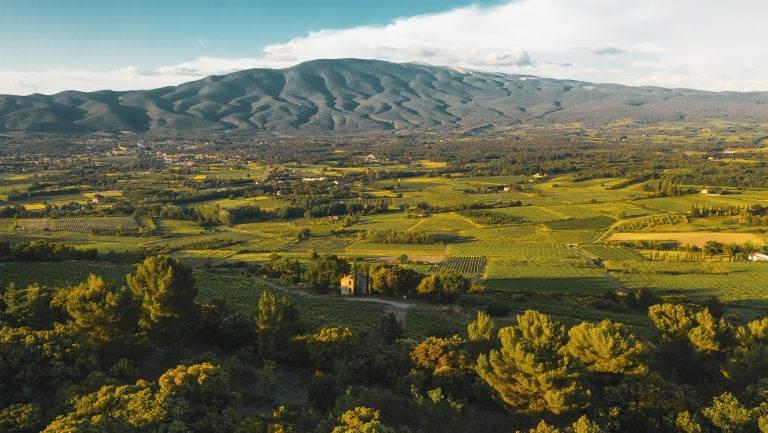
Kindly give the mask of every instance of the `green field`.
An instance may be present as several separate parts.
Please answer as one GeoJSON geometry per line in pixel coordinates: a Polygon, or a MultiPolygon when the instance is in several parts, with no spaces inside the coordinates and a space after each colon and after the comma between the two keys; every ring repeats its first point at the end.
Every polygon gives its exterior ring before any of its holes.
{"type": "Polygon", "coordinates": [[[453,270],[467,276],[474,276],[483,274],[487,261],[487,257],[457,257],[451,256],[442,261],[434,267],[436,271],[453,270]]]}
{"type": "MultiPolygon", "coordinates": [[[[762,245],[768,240],[768,227],[741,225],[737,216],[688,219],[691,206],[745,206],[768,203],[768,192],[757,190],[734,191],[724,196],[687,195],[649,198],[640,184],[607,177],[581,180],[569,175],[536,180],[520,175],[434,175],[431,170],[445,170],[451,166],[435,160],[424,163],[379,165],[376,170],[420,170],[421,175],[347,182],[338,202],[364,204],[383,199],[389,200],[384,210],[360,212],[346,219],[342,216],[244,219],[225,225],[207,224],[195,217],[177,215],[64,216],[53,218],[37,215],[0,219],[2,238],[13,243],[38,239],[105,251],[168,253],[192,266],[223,265],[237,262],[260,265],[274,252],[305,261],[308,253],[335,254],[347,259],[396,262],[405,254],[412,268],[425,273],[451,269],[484,282],[490,290],[483,302],[507,304],[511,296],[526,294],[526,303],[553,311],[567,308],[569,317],[598,317],[600,313],[591,307],[588,300],[608,291],[650,288],[664,295],[682,294],[696,300],[716,295],[738,312],[745,303],[762,309],[768,296],[757,288],[766,286],[761,263],[724,263],[717,272],[704,271],[713,262],[729,262],[727,256],[707,257],[685,253],[642,251],[621,241],[676,240],[682,245],[703,245],[707,240],[762,245]],[[365,241],[366,231],[388,231],[434,235],[436,242],[427,244],[373,243],[365,241]],[[573,296],[576,304],[565,307],[549,300],[553,296],[573,296]],[[412,212],[419,202],[434,208],[432,212],[412,212]],[[696,256],[700,262],[680,263],[696,256]],[[138,231],[131,236],[119,231],[138,231]]],[[[183,182],[153,171],[123,180],[126,187],[144,186],[190,194],[207,182],[240,182],[247,178],[263,181],[278,168],[298,179],[368,173],[370,166],[327,167],[321,164],[287,164],[269,169],[261,164],[230,166],[223,164],[202,165],[183,182]]],[[[185,207],[189,210],[202,205],[225,211],[253,205],[266,210],[295,205],[298,195],[282,196],[273,189],[242,196],[208,198],[185,207]]],[[[18,202],[40,212],[43,202],[59,203],[67,199],[81,201],[94,197],[95,192],[84,192],[78,197],[36,197],[18,202]]],[[[98,194],[112,201],[124,200],[127,194],[118,186],[98,194]]],[[[222,289],[227,297],[245,297],[244,287],[233,291],[222,289]]],[[[433,310],[422,316],[411,310],[408,316],[437,318],[433,310]]],[[[22,188],[21,178],[7,181],[22,188]]],[[[306,182],[294,179],[295,184],[306,187],[306,182]]],[[[113,205],[103,202],[96,210],[113,205]]]]}

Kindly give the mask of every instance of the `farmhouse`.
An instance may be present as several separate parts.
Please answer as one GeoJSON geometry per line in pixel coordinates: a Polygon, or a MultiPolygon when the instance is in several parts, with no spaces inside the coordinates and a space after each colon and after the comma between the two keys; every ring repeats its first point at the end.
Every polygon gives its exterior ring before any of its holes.
{"type": "Polygon", "coordinates": [[[340,295],[369,295],[369,280],[367,275],[355,273],[343,276],[340,281],[340,295]]]}
{"type": "Polygon", "coordinates": [[[754,252],[749,254],[748,259],[749,261],[758,262],[768,262],[768,254],[758,253],[754,253],[754,252]]]}

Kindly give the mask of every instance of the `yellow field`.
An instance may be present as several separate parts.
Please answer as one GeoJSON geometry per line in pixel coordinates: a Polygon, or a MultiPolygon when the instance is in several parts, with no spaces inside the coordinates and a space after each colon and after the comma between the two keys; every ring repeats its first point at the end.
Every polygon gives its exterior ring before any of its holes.
{"type": "Polygon", "coordinates": [[[98,191],[91,193],[85,193],[84,195],[88,197],[93,197],[97,194],[102,196],[103,197],[122,197],[123,193],[122,191],[118,190],[106,190],[102,191],[98,191]]]}
{"type": "Polygon", "coordinates": [[[758,245],[762,245],[766,243],[765,239],[759,235],[754,233],[735,233],[713,232],[668,232],[666,233],[614,233],[606,240],[611,241],[634,241],[638,240],[659,241],[676,241],[683,245],[693,245],[701,247],[708,241],[716,241],[726,244],[730,243],[743,244],[748,242],[758,245]]]}
{"type": "Polygon", "coordinates": [[[369,192],[373,197],[393,198],[397,197],[397,194],[391,191],[383,190],[377,190],[369,192]]]}
{"type": "Polygon", "coordinates": [[[168,219],[160,219],[158,223],[160,230],[169,234],[180,234],[182,235],[197,234],[201,233],[202,229],[199,225],[192,221],[168,219]]]}
{"type": "Polygon", "coordinates": [[[25,203],[24,206],[26,210],[31,211],[44,210],[47,206],[43,203],[25,203]]]}
{"type": "Polygon", "coordinates": [[[423,167],[429,169],[436,169],[448,167],[446,162],[442,162],[429,160],[418,160],[417,162],[423,167]]]}

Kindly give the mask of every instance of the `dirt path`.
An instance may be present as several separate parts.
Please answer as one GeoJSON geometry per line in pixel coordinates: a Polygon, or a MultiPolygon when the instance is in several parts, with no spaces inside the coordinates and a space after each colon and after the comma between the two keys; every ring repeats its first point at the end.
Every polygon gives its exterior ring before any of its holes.
{"type": "Polygon", "coordinates": [[[393,313],[401,323],[405,324],[407,314],[407,310],[416,306],[414,303],[410,303],[376,298],[368,297],[345,297],[341,300],[353,302],[367,302],[383,304],[387,306],[385,310],[386,313],[393,313]]]}
{"type": "Polygon", "coordinates": [[[369,296],[361,297],[344,296],[342,297],[330,297],[327,295],[321,295],[304,291],[305,290],[290,289],[266,279],[260,278],[259,281],[272,288],[281,291],[288,292],[309,298],[327,300],[334,300],[350,302],[364,302],[381,304],[386,305],[385,313],[393,313],[404,325],[407,315],[407,310],[416,307],[416,303],[377,298],[369,296]]]}
{"type": "Polygon", "coordinates": [[[406,229],[405,231],[409,232],[412,231],[419,226],[429,221],[429,218],[425,217],[424,218],[420,218],[420,221],[417,222],[411,226],[406,229]]]}

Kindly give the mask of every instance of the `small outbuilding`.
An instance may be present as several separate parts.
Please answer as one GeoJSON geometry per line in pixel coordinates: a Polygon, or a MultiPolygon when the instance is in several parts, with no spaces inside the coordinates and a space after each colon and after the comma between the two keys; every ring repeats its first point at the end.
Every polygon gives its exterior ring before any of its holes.
{"type": "Polygon", "coordinates": [[[340,281],[340,295],[366,295],[370,294],[369,280],[368,275],[359,273],[353,268],[353,273],[342,277],[340,281]]]}

